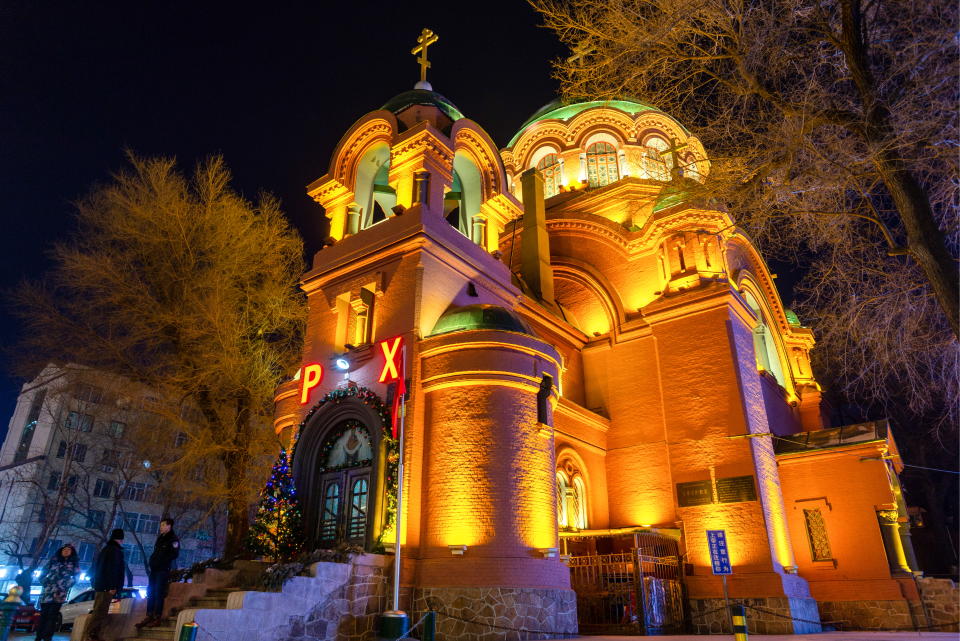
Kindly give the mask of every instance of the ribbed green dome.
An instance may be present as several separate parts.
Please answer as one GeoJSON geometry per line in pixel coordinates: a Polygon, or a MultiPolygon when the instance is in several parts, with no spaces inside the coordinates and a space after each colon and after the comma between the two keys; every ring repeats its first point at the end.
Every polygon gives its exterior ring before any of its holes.
{"type": "Polygon", "coordinates": [[[532,334],[531,331],[521,319],[503,307],[486,304],[476,304],[450,308],[439,318],[430,335],[433,336],[460,331],[487,329],[532,334]]]}
{"type": "Polygon", "coordinates": [[[657,111],[655,107],[633,100],[602,100],[565,104],[559,99],[547,104],[526,120],[506,146],[511,148],[526,128],[536,122],[550,119],[567,120],[588,109],[599,107],[615,108],[632,115],[645,111],[657,111]]]}
{"type": "Polygon", "coordinates": [[[418,105],[425,105],[437,107],[452,120],[457,121],[465,116],[446,98],[438,93],[422,89],[414,89],[397,95],[383,105],[382,109],[388,110],[396,114],[411,106],[418,105]]]}
{"type": "Polygon", "coordinates": [[[794,311],[789,308],[785,309],[785,314],[788,324],[792,326],[799,327],[802,325],[798,317],[794,311]]]}

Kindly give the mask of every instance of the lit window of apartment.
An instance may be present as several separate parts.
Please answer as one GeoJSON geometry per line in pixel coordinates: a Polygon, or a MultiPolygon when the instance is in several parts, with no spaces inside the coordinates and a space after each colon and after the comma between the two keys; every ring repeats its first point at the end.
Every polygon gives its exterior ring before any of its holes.
{"type": "Polygon", "coordinates": [[[66,428],[76,430],[83,432],[92,432],[93,418],[90,414],[82,414],[78,412],[71,411],[68,415],[65,425],[66,428]]]}

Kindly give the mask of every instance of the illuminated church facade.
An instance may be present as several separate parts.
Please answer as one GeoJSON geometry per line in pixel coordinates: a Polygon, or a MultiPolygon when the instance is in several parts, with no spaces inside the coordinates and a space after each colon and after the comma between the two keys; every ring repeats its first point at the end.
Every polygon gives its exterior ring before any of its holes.
{"type": "Polygon", "coordinates": [[[289,446],[311,546],[353,542],[373,551],[393,549],[398,447],[391,410],[405,383],[402,549],[406,608],[455,610],[465,600],[474,604],[469,616],[508,628],[563,633],[587,628],[592,588],[577,577],[583,564],[632,563],[638,592],[611,606],[620,624],[657,628],[654,593],[679,582],[686,629],[705,631],[724,626],[722,568],[712,556],[707,531],[725,531],[729,574],[729,597],[754,604],[760,632],[812,631],[824,620],[860,621],[868,628],[880,601],[893,622],[909,626],[915,564],[897,475],[901,465],[891,434],[880,424],[831,429],[809,361],[815,338],[781,302],[765,261],[729,213],[686,195],[711,172],[709,157],[696,136],[668,114],[635,101],[551,104],[529,119],[503,150],[449,101],[423,82],[356,121],[332,153],[328,172],[307,188],[328,215],[331,238],[302,279],[310,308],[300,374],[278,390],[275,430],[289,446]],[[673,555],[673,571],[645,558],[643,541],[661,542],[673,555]]]}

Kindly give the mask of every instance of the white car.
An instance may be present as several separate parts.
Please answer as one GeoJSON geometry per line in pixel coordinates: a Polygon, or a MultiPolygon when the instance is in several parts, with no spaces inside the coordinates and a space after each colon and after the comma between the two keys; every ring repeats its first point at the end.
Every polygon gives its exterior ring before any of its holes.
{"type": "MultiPolygon", "coordinates": [[[[80,615],[89,613],[92,609],[95,596],[95,590],[89,589],[82,592],[63,604],[60,611],[60,620],[57,629],[67,626],[71,626],[80,615]]],[[[114,613],[127,612],[131,611],[134,601],[141,598],[139,591],[132,588],[123,588],[112,601],[109,612],[114,613]]]]}

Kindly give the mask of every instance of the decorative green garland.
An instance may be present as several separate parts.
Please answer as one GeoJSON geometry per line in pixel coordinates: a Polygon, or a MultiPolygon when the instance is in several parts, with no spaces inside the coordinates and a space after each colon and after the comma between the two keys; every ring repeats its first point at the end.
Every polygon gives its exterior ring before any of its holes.
{"type": "MultiPolygon", "coordinates": [[[[390,409],[377,394],[365,387],[351,386],[331,391],[309,410],[297,428],[292,442],[290,461],[294,460],[301,434],[313,415],[328,403],[339,404],[351,398],[358,400],[375,411],[379,417],[381,434],[386,450],[385,455],[386,463],[384,473],[384,490],[386,494],[386,515],[384,529],[389,530],[393,528],[396,512],[396,499],[398,480],[397,470],[399,459],[399,439],[392,439],[390,409]]],[[[334,439],[328,439],[329,444],[334,439]]]]}

